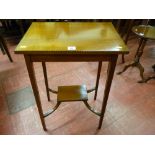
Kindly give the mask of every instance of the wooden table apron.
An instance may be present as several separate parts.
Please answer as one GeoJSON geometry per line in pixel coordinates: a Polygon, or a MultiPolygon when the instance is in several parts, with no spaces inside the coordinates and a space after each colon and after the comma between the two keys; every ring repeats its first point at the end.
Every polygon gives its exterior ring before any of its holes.
{"type": "Polygon", "coordinates": [[[44,55],[38,54],[24,54],[24,56],[31,83],[35,98],[41,121],[43,128],[45,131],[47,130],[43,114],[40,97],[36,80],[33,63],[36,62],[90,62],[88,61],[95,62],[100,62],[104,61],[109,62],[108,66],[106,83],[105,85],[104,94],[101,111],[101,115],[99,121],[98,129],[100,129],[101,128],[104,115],[106,107],[109,94],[112,81],[114,73],[117,60],[119,52],[118,54],[110,54],[110,52],[107,54],[91,54],[93,55],[88,54],[84,54],[80,55],[81,54],[69,55],[64,55],[48,54],[44,55]]]}

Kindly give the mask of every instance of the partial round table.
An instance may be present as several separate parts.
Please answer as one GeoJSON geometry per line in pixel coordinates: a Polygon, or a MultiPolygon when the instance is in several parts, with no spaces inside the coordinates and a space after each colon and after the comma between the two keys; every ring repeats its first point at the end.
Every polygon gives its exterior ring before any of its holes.
{"type": "MultiPolygon", "coordinates": [[[[155,76],[146,78],[145,79],[143,74],[144,72],[144,67],[141,65],[140,60],[141,57],[143,53],[143,50],[148,39],[149,40],[155,40],[155,28],[154,26],[146,25],[137,25],[139,26],[135,26],[132,28],[132,32],[136,34],[140,39],[140,42],[136,52],[135,57],[133,62],[125,66],[123,70],[120,72],[117,73],[120,74],[124,72],[130,67],[136,67],[138,68],[140,72],[141,80],[137,82],[142,83],[149,81],[151,79],[155,79],[155,76]]],[[[153,68],[154,70],[154,66],[153,64],[153,68]]]]}

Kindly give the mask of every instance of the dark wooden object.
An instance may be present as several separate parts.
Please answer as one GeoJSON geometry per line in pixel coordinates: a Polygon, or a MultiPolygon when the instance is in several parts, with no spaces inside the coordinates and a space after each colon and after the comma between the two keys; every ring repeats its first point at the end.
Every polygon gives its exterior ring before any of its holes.
{"type": "Polygon", "coordinates": [[[136,52],[135,57],[133,62],[127,65],[126,64],[122,71],[121,71],[116,74],[120,74],[124,72],[130,67],[137,67],[139,69],[140,73],[141,80],[137,81],[140,83],[143,83],[149,81],[150,79],[154,79],[154,75],[153,77],[149,77],[145,79],[143,74],[144,72],[144,68],[140,62],[140,59],[143,54],[143,51],[147,41],[150,40],[155,40],[155,27],[144,25],[138,25],[140,26],[136,26],[132,28],[132,30],[140,39],[139,45],[136,52]]]}
{"type": "Polygon", "coordinates": [[[13,63],[13,60],[9,52],[9,50],[6,44],[6,42],[2,36],[0,34],[0,46],[3,53],[4,55],[6,53],[11,63],[12,61],[13,63]]]}

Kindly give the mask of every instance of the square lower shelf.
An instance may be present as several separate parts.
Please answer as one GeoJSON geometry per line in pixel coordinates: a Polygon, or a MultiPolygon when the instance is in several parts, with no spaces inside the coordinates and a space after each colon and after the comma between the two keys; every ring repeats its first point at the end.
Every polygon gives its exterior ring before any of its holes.
{"type": "Polygon", "coordinates": [[[58,102],[62,102],[77,101],[86,101],[88,100],[88,96],[86,86],[84,85],[74,85],[72,86],[59,86],[58,89],[58,93],[57,100],[58,102]]]}

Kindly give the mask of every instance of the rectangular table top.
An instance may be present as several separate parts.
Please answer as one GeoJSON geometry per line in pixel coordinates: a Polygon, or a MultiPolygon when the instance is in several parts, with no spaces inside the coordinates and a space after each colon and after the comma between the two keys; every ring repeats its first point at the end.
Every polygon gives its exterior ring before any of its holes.
{"type": "Polygon", "coordinates": [[[129,52],[127,47],[124,42],[119,35],[112,24],[113,23],[107,22],[33,22],[26,33],[25,34],[20,42],[17,46],[15,50],[16,55],[17,54],[71,54],[120,54],[124,53],[125,54],[129,52]]]}

